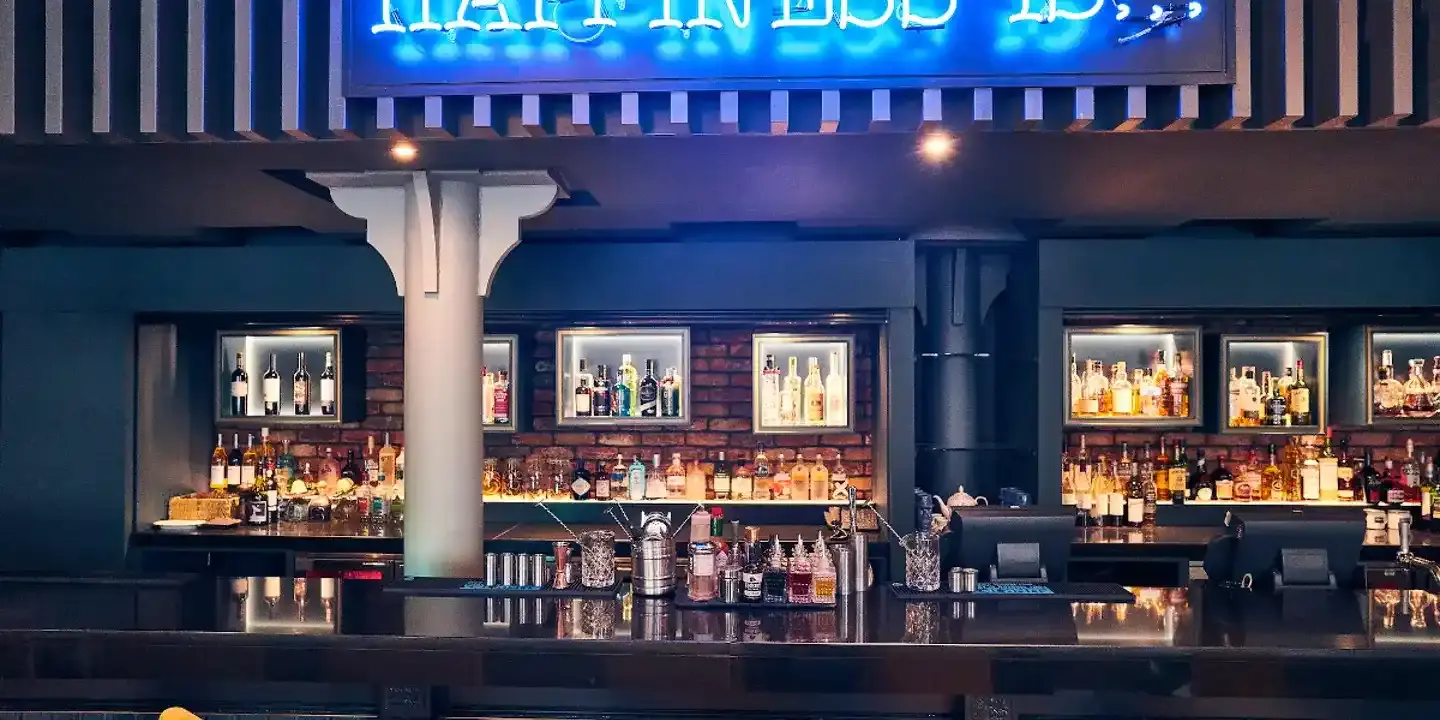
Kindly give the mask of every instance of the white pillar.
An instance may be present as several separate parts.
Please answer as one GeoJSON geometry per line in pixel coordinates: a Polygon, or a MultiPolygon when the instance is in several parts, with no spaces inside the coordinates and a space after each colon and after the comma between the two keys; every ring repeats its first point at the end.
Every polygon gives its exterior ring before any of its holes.
{"type": "Polygon", "coordinates": [[[519,241],[519,221],[546,212],[557,197],[559,187],[545,172],[432,172],[312,173],[309,178],[329,187],[336,207],[367,222],[367,238],[389,264],[404,302],[404,428],[406,463],[405,573],[416,577],[480,577],[483,573],[483,485],[482,369],[484,299],[499,262],[519,241]]]}

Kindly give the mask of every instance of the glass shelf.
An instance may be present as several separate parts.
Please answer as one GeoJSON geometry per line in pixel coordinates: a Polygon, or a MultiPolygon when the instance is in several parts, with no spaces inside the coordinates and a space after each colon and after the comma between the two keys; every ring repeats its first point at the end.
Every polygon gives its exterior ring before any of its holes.
{"type": "Polygon", "coordinates": [[[518,335],[485,335],[483,342],[483,361],[485,369],[483,427],[486,432],[513,433],[516,429],[520,403],[524,400],[523,393],[517,391],[516,369],[518,365],[518,335]],[[502,371],[506,375],[501,412],[497,417],[496,391],[502,371]]]}
{"type": "Polygon", "coordinates": [[[855,339],[854,335],[824,335],[781,333],[756,333],[753,338],[752,426],[756,434],[820,434],[834,432],[852,432],[854,427],[855,339]]]}
{"type": "Polygon", "coordinates": [[[1225,381],[1217,406],[1226,410],[1220,431],[1229,433],[1278,434],[1317,434],[1326,426],[1328,336],[1325,332],[1297,335],[1222,335],[1220,340],[1221,360],[1221,376],[1225,381]],[[1296,392],[1301,376],[1308,391],[1302,395],[1296,392]],[[1267,388],[1270,381],[1277,385],[1279,398],[1267,388]]]}
{"type": "Polygon", "coordinates": [[[1071,362],[1065,380],[1066,426],[1072,428],[1138,427],[1159,428],[1201,425],[1200,380],[1196,370],[1200,365],[1200,328],[1133,325],[1066,328],[1065,347],[1071,362]],[[1124,391],[1118,396],[1115,391],[1117,385],[1124,391]]]}
{"type": "Polygon", "coordinates": [[[688,328],[573,328],[556,332],[557,425],[567,427],[635,427],[688,425],[690,421],[690,337],[688,328]],[[653,368],[655,393],[653,399],[647,396],[647,368],[653,368]],[[621,407],[621,394],[627,395],[630,401],[621,407]],[[627,382],[620,375],[623,367],[627,375],[627,382]],[[582,385],[590,392],[580,392],[582,385]],[[606,414],[597,414],[606,407],[606,414]]]}
{"type": "MultiPolygon", "coordinates": [[[[572,499],[556,498],[543,500],[545,505],[560,504],[605,506],[620,505],[723,506],[781,506],[792,507],[801,506],[832,507],[849,505],[847,500],[696,500],[674,499],[648,500],[610,500],[606,501],[588,500],[577,501],[572,499]]],[[[519,504],[535,505],[543,501],[533,499],[503,496],[499,497],[484,497],[484,503],[519,504]]],[[[870,500],[857,500],[857,506],[869,506],[870,500]]]]}
{"type": "MultiPolygon", "coordinates": [[[[346,368],[344,347],[352,343],[342,342],[341,330],[330,328],[282,328],[217,332],[216,401],[216,421],[231,424],[280,426],[338,424],[364,412],[363,400],[347,402],[346,368]],[[303,364],[308,384],[296,377],[303,364]],[[274,357],[274,377],[266,379],[274,357]],[[267,414],[267,394],[273,406],[267,414]]],[[[363,352],[358,361],[363,372],[363,352]]]]}
{"type": "Polygon", "coordinates": [[[1365,393],[1368,425],[1440,425],[1440,328],[1382,328],[1366,327],[1366,368],[1365,393]]]}

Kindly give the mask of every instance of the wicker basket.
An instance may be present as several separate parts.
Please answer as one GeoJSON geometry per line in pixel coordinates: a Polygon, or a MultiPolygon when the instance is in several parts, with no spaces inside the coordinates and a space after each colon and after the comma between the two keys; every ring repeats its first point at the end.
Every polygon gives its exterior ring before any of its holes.
{"type": "Polygon", "coordinates": [[[229,518],[234,516],[239,499],[232,495],[191,494],[173,497],[168,501],[168,517],[172,520],[194,520],[207,521],[219,518],[229,518]]]}

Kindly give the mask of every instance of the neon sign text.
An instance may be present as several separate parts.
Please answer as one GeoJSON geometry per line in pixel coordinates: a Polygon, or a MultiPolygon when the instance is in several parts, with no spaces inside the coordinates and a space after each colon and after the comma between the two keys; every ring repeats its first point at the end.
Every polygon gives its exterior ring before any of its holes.
{"type": "MultiPolygon", "coordinates": [[[[491,32],[561,30],[545,8],[558,0],[533,0],[532,18],[522,24],[513,19],[506,0],[449,0],[455,3],[454,12],[444,12],[432,5],[440,5],[440,0],[421,0],[418,20],[406,23],[390,0],[384,0],[380,7],[380,21],[370,26],[371,34],[472,31],[491,32]]],[[[914,0],[884,0],[884,10],[872,17],[857,16],[851,9],[851,0],[802,0],[797,5],[788,0],[776,0],[780,5],[778,16],[770,24],[770,28],[803,27],[823,27],[834,24],[843,29],[853,26],[874,30],[897,18],[901,28],[918,30],[944,27],[956,14],[958,0],[938,0],[939,11],[932,15],[923,14],[911,5],[914,0]]],[[[653,30],[674,29],[686,31],[697,28],[720,30],[729,27],[739,29],[749,28],[752,20],[752,0],[723,0],[724,12],[713,16],[706,0],[694,0],[694,15],[685,20],[676,16],[681,0],[661,0],[660,17],[651,19],[646,27],[653,30]]],[[[583,27],[615,27],[618,23],[605,9],[604,0],[593,0],[590,15],[582,20],[583,27]]],[[[1030,0],[1022,0],[1028,9],[1030,0]]]]}

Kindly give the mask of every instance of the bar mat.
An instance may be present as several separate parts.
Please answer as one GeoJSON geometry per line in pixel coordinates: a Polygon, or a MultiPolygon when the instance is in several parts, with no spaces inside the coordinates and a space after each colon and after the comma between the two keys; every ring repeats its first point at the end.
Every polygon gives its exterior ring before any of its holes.
{"type": "Polygon", "coordinates": [[[678,585],[674,597],[674,605],[677,609],[696,610],[766,610],[789,611],[817,611],[834,610],[836,605],[752,602],[727,603],[720,600],[718,596],[714,600],[704,601],[696,601],[689,598],[687,585],[678,585]]]}
{"type": "Polygon", "coordinates": [[[1135,597],[1122,586],[1111,583],[1047,583],[1002,582],[998,583],[979,583],[974,593],[953,593],[946,591],[924,592],[912,590],[899,583],[890,583],[890,590],[899,600],[920,601],[964,600],[969,601],[1011,600],[1019,599],[1032,600],[1049,600],[1071,602],[1134,603],[1135,597]]]}
{"type": "Polygon", "coordinates": [[[385,586],[384,591],[413,596],[450,597],[468,596],[483,597],[552,597],[557,598],[580,597],[600,598],[617,596],[619,583],[608,588],[597,589],[587,588],[577,585],[563,589],[513,586],[487,586],[483,580],[459,578],[406,578],[385,586]]]}

